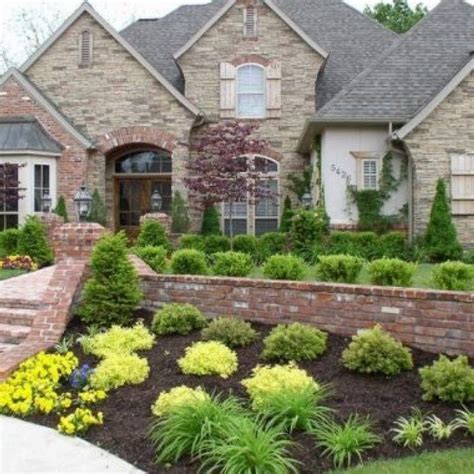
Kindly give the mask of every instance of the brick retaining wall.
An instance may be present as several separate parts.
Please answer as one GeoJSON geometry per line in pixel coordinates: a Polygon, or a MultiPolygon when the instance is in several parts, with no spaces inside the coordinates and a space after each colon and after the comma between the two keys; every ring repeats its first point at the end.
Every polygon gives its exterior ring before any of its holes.
{"type": "Polygon", "coordinates": [[[149,309],[155,309],[168,302],[192,303],[209,316],[234,315],[247,319],[270,323],[297,321],[314,324],[320,328],[340,335],[353,335],[358,329],[371,327],[378,322],[405,343],[431,352],[464,353],[474,356],[474,294],[457,292],[442,292],[430,290],[389,288],[365,286],[296,282],[188,276],[157,275],[143,265],[136,266],[140,274],[145,295],[144,306],[149,309]]]}

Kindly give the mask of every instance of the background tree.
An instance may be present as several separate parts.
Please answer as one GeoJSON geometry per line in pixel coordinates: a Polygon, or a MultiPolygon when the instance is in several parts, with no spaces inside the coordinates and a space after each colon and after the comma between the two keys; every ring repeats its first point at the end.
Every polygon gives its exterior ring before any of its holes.
{"type": "Polygon", "coordinates": [[[187,166],[188,174],[184,181],[191,192],[197,197],[192,201],[202,209],[206,209],[223,202],[229,205],[230,238],[232,242],[234,230],[232,221],[234,204],[241,202],[256,202],[271,195],[270,190],[263,183],[261,175],[252,160],[248,160],[245,156],[262,153],[266,147],[266,141],[252,137],[256,126],[234,122],[228,122],[209,129],[206,133],[197,139],[193,145],[196,156],[189,161],[187,166]]]}
{"type": "Polygon", "coordinates": [[[57,216],[63,217],[65,223],[69,223],[68,213],[66,203],[64,197],[61,195],[58,200],[57,204],[53,211],[57,216]]]}
{"type": "Polygon", "coordinates": [[[419,3],[413,8],[409,7],[408,0],[394,0],[389,2],[381,2],[377,4],[372,8],[368,6],[364,9],[364,14],[374,19],[389,29],[401,34],[406,32],[422,19],[428,12],[428,8],[421,3],[419,3]]]}
{"type": "Polygon", "coordinates": [[[106,208],[98,190],[95,188],[92,196],[91,209],[90,214],[87,221],[97,223],[105,227],[106,225],[106,208]]]}

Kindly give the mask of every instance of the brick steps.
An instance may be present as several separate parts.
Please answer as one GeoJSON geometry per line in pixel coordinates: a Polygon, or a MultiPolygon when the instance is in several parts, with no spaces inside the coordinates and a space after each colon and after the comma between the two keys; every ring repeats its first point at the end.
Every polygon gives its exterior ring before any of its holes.
{"type": "Polygon", "coordinates": [[[0,323],[14,325],[28,326],[32,326],[37,310],[29,308],[10,308],[0,307],[0,323]]]}
{"type": "Polygon", "coordinates": [[[28,335],[31,329],[31,326],[20,325],[6,324],[0,323],[0,343],[14,344],[18,344],[22,342],[28,335]]]}
{"type": "Polygon", "coordinates": [[[11,349],[17,347],[17,344],[4,343],[0,343],[0,354],[6,352],[11,349]]]}

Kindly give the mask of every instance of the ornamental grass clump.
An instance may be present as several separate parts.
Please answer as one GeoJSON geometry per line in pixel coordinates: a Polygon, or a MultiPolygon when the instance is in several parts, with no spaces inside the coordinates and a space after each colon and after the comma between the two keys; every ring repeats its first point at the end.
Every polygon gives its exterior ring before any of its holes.
{"type": "Polygon", "coordinates": [[[318,256],[319,262],[317,266],[317,275],[320,281],[342,283],[355,283],[364,263],[364,260],[360,258],[348,255],[330,255],[326,256],[318,256]]]}
{"type": "Polygon", "coordinates": [[[394,422],[395,427],[391,430],[394,434],[393,441],[396,443],[408,448],[413,449],[423,446],[423,436],[427,429],[426,416],[418,409],[412,409],[412,416],[408,417],[400,417],[394,422]]]}
{"type": "Polygon", "coordinates": [[[247,277],[251,272],[253,268],[253,264],[252,257],[245,253],[228,251],[230,252],[219,252],[214,254],[212,270],[215,275],[230,277],[247,277]]]}
{"type": "Polygon", "coordinates": [[[167,249],[163,247],[144,246],[146,247],[135,247],[133,251],[135,255],[136,255],[146,263],[153,270],[157,273],[162,273],[166,270],[167,262],[166,258],[167,256],[167,249]]]}
{"type": "Polygon", "coordinates": [[[424,367],[418,370],[421,378],[421,387],[423,391],[423,399],[429,401],[437,398],[446,402],[469,402],[474,401],[474,369],[469,364],[467,356],[459,356],[452,360],[441,354],[439,359],[430,366],[424,367]]]}
{"type": "Polygon", "coordinates": [[[171,268],[174,274],[201,275],[207,275],[209,272],[205,254],[199,250],[191,249],[183,249],[175,252],[171,259],[171,268]]]}
{"type": "Polygon", "coordinates": [[[293,280],[298,281],[304,279],[306,272],[306,267],[305,263],[301,258],[291,255],[273,255],[265,263],[263,269],[263,273],[266,278],[277,280],[293,280]]]}
{"type": "Polygon", "coordinates": [[[163,306],[164,307],[155,313],[151,326],[154,333],[160,336],[177,334],[182,335],[186,335],[195,330],[199,330],[206,326],[206,320],[200,311],[195,307],[189,304],[170,303],[163,306]]]}
{"type": "Polygon", "coordinates": [[[325,352],[327,343],[327,334],[314,327],[300,323],[294,323],[287,325],[277,325],[264,340],[264,348],[262,356],[266,360],[274,360],[287,362],[292,361],[312,360],[317,358],[325,352]]]}
{"type": "Polygon", "coordinates": [[[442,420],[438,417],[433,414],[426,418],[426,422],[427,430],[433,438],[437,441],[441,441],[445,439],[449,439],[457,428],[456,422],[454,421],[447,423],[442,420]]]}
{"type": "Polygon", "coordinates": [[[395,375],[405,370],[411,370],[413,366],[411,351],[405,347],[397,340],[384,330],[380,325],[376,325],[373,329],[359,331],[357,335],[353,336],[350,345],[343,351],[342,358],[345,367],[351,370],[362,373],[374,374],[395,375]]]}
{"type": "Polygon", "coordinates": [[[249,323],[237,318],[225,317],[220,317],[210,322],[207,327],[202,330],[202,338],[205,340],[211,340],[220,342],[231,348],[247,346],[255,341],[258,335],[249,323]]]}
{"type": "Polygon", "coordinates": [[[238,358],[236,353],[221,343],[216,341],[211,341],[207,342],[197,342],[185,349],[185,355],[178,360],[178,364],[184,374],[189,375],[217,375],[225,379],[237,371],[238,367],[238,358]]]}
{"type": "Polygon", "coordinates": [[[417,269],[416,264],[407,262],[396,258],[392,259],[384,258],[371,262],[368,266],[369,277],[372,284],[383,286],[390,286],[407,287],[412,284],[413,277],[417,269]]]}
{"type": "Polygon", "coordinates": [[[436,288],[445,290],[466,291],[473,289],[474,277],[474,267],[462,262],[445,262],[435,267],[432,274],[433,283],[436,288]]]}
{"type": "Polygon", "coordinates": [[[464,406],[462,410],[456,410],[457,417],[455,418],[454,423],[457,429],[462,429],[472,436],[474,436],[474,411],[470,410],[464,406]]]}
{"type": "Polygon", "coordinates": [[[158,398],[152,407],[152,413],[156,416],[166,416],[174,410],[180,407],[193,405],[209,399],[210,397],[202,387],[193,388],[182,385],[169,390],[161,392],[158,398]]]}

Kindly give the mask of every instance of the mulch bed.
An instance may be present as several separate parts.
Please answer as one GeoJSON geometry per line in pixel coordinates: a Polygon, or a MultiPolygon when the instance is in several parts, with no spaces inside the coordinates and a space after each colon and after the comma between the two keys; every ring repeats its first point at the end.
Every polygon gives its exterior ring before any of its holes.
{"type": "MultiPolygon", "coordinates": [[[[175,361],[183,355],[186,347],[201,337],[198,332],[188,336],[160,337],[152,350],[140,354],[148,359],[151,370],[149,379],[140,385],[124,387],[111,392],[104,403],[95,407],[104,412],[104,427],[94,427],[86,434],[85,439],[133,464],[148,473],[196,473],[200,465],[187,460],[174,466],[158,467],[153,463],[154,455],[153,447],[147,437],[149,426],[153,419],[150,409],[160,392],[180,385],[203,386],[210,392],[215,391],[229,393],[245,398],[245,390],[240,384],[241,380],[249,376],[256,365],[263,362],[259,359],[263,348],[261,340],[246,348],[238,349],[239,363],[239,372],[227,380],[216,377],[198,377],[182,375],[175,361]]],[[[374,422],[376,431],[385,441],[363,457],[365,462],[381,458],[395,458],[413,455],[413,451],[401,448],[391,441],[393,421],[401,415],[409,415],[411,407],[417,406],[424,412],[434,413],[446,421],[454,418],[454,410],[460,407],[436,402],[422,402],[417,368],[431,363],[438,356],[414,349],[413,354],[416,366],[414,370],[390,378],[382,376],[366,376],[353,373],[345,369],[340,362],[341,353],[348,346],[349,338],[329,334],[327,352],[319,360],[298,364],[319,381],[332,384],[334,394],[327,404],[338,411],[338,417],[345,419],[351,414],[369,415],[374,422]]],[[[313,473],[329,471],[333,468],[331,460],[322,456],[310,435],[296,434],[293,439],[299,444],[293,454],[301,463],[300,473],[313,473]]],[[[448,441],[436,442],[426,435],[422,451],[430,451],[453,448],[474,447],[474,440],[458,430],[448,441]]],[[[57,416],[45,417],[35,417],[32,421],[54,427],[57,423],[57,416]]],[[[77,346],[75,352],[81,363],[97,364],[95,357],[85,357],[77,346]]],[[[271,329],[270,325],[254,324],[255,328],[264,338],[271,329]]],[[[68,329],[68,334],[84,332],[84,328],[74,321],[68,329]]],[[[138,311],[137,316],[149,323],[152,316],[148,311],[138,311]]]]}

